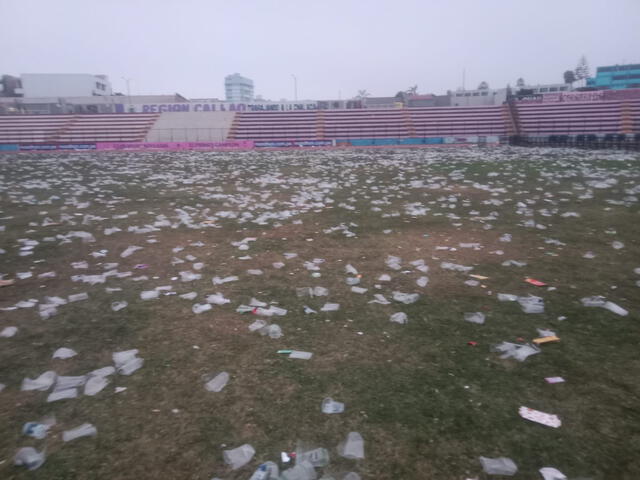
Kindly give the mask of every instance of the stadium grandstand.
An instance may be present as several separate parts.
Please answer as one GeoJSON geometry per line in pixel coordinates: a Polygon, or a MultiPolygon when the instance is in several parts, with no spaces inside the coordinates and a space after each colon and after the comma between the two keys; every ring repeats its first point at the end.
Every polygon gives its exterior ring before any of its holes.
{"type": "Polygon", "coordinates": [[[180,103],[155,106],[144,105],[139,109],[147,113],[120,113],[43,115],[0,115],[0,149],[5,151],[57,149],[58,145],[71,145],[80,149],[97,148],[106,143],[210,142],[213,149],[222,141],[224,147],[240,146],[245,147],[414,145],[494,143],[592,145],[636,148],[640,137],[640,89],[589,92],[573,92],[544,95],[523,99],[511,98],[502,105],[463,107],[419,107],[379,109],[362,108],[321,110],[316,108],[267,111],[236,110],[230,112],[222,105],[205,108],[200,104],[180,103]]]}

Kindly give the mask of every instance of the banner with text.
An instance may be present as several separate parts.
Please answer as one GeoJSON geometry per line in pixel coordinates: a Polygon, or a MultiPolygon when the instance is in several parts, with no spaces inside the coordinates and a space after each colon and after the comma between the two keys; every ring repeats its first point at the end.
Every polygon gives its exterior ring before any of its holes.
{"type": "Polygon", "coordinates": [[[254,141],[229,141],[225,142],[104,142],[96,144],[97,150],[124,151],[122,150],[141,150],[145,151],[162,150],[202,150],[235,149],[251,149],[254,145],[254,141]]]}

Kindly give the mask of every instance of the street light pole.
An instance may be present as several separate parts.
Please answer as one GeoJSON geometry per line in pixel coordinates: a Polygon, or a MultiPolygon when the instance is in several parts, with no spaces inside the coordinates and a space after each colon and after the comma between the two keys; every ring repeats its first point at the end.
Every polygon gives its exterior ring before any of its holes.
{"type": "Polygon", "coordinates": [[[294,84],[294,100],[296,101],[298,100],[297,95],[297,78],[295,74],[291,74],[292,78],[293,76],[294,84]]]}

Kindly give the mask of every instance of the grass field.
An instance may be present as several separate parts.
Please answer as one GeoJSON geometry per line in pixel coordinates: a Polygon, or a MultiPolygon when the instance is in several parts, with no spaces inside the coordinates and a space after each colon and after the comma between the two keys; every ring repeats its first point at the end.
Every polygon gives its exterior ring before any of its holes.
{"type": "Polygon", "coordinates": [[[317,473],[339,480],[350,470],[369,480],[499,478],[484,474],[477,457],[510,457],[519,467],[514,479],[540,479],[541,467],[556,467],[570,479],[640,479],[640,155],[617,152],[503,148],[495,149],[30,155],[0,157],[0,273],[14,284],[0,288],[0,329],[17,326],[17,333],[0,344],[0,479],[248,479],[259,464],[295,450],[298,443],[330,450],[331,464],[317,473]],[[22,380],[50,371],[75,377],[112,364],[112,353],[136,348],[145,365],[130,376],[113,375],[99,394],[47,403],[48,391],[21,391],[22,380]],[[490,347],[501,342],[530,343],[539,329],[552,329],[561,341],[547,344],[524,362],[501,358],[490,347]],[[12,465],[16,450],[27,445],[46,450],[46,463],[33,472],[12,465]],[[234,471],[223,463],[223,450],[247,443],[257,451],[249,465],[234,471]],[[365,460],[340,458],[335,447],[353,430],[365,440],[365,460]],[[22,425],[53,413],[58,421],[43,441],[22,435],[22,425]],[[526,314],[517,302],[499,302],[498,293],[543,297],[545,313],[526,314]],[[558,415],[563,424],[555,429],[519,417],[520,405],[558,415]],[[235,311],[253,298],[288,310],[285,316],[266,316],[235,311]],[[580,298],[600,295],[630,312],[625,316],[583,305],[580,298]],[[97,427],[97,436],[62,442],[62,432],[86,422],[97,427]],[[284,336],[276,340],[247,328],[259,318],[280,325],[284,336]],[[197,314],[191,309],[219,291],[231,302],[197,314]],[[231,379],[220,393],[206,391],[205,381],[225,370],[231,379]],[[326,396],[345,403],[345,413],[326,416],[319,407],[326,396]],[[52,299],[85,292],[90,298],[49,309],[52,299]],[[298,297],[298,287],[327,287],[329,296],[298,297]],[[276,352],[284,348],[313,352],[310,360],[291,359],[276,352]],[[393,301],[394,292],[420,294],[415,304],[393,301]],[[78,352],[72,359],[52,359],[52,353],[62,346],[78,352]],[[467,312],[484,312],[484,325],[464,321],[467,312]],[[466,273],[442,268],[443,261],[474,268],[466,273]],[[140,293],[164,286],[157,299],[141,300],[140,293]],[[354,293],[346,278],[359,278],[364,293],[354,293]],[[214,286],[213,277],[238,276],[238,280],[214,286]],[[408,315],[406,325],[389,321],[397,311],[408,315]],[[182,281],[180,271],[201,274],[197,280],[182,281]],[[525,283],[527,276],[548,283],[544,288],[525,283]],[[324,303],[339,303],[338,311],[321,312],[324,303]],[[544,377],[563,376],[565,383],[547,384],[544,377]],[[120,255],[130,246],[143,247],[126,258],[120,255]],[[128,306],[115,312],[110,305],[122,300],[128,306]],[[371,303],[379,293],[391,303],[371,303]],[[89,232],[88,241],[69,232],[89,232]],[[427,286],[418,286],[419,277],[429,277],[427,286]],[[193,301],[178,295],[196,291],[193,301]],[[429,271],[418,270],[421,259],[429,271]]]}

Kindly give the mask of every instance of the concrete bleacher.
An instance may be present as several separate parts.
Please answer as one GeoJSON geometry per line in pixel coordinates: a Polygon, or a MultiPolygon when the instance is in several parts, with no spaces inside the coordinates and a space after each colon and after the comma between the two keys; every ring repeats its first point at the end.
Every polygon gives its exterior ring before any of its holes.
{"type": "Polygon", "coordinates": [[[550,135],[603,134],[632,133],[637,132],[640,122],[640,100],[622,101],[587,102],[577,103],[518,104],[517,109],[520,127],[520,135],[550,135]]]}
{"type": "Polygon", "coordinates": [[[229,139],[266,141],[279,140],[305,140],[322,138],[322,133],[319,128],[318,111],[298,111],[290,112],[267,111],[263,112],[237,112],[229,133],[229,139]]]}
{"type": "Polygon", "coordinates": [[[51,115],[21,116],[0,116],[0,143],[45,143],[49,142],[71,122],[72,118],[68,115],[51,115]]]}
{"type": "Polygon", "coordinates": [[[499,136],[507,134],[505,119],[505,109],[502,105],[494,107],[436,107],[393,109],[376,109],[330,110],[291,112],[238,112],[229,134],[229,139],[267,141],[382,138],[410,138],[466,135],[470,136],[493,135],[499,136]]]}
{"type": "Polygon", "coordinates": [[[508,110],[503,106],[481,106],[477,107],[433,107],[408,109],[411,119],[414,133],[416,137],[481,136],[502,136],[507,134],[507,128],[506,121],[508,117],[508,110]]]}
{"type": "Polygon", "coordinates": [[[336,110],[324,111],[321,116],[321,125],[320,130],[327,139],[386,138],[407,138],[411,136],[410,121],[405,109],[381,109],[377,110],[366,109],[360,110],[336,110]]]}
{"type": "Polygon", "coordinates": [[[22,115],[0,116],[0,143],[33,144],[116,142],[137,142],[145,140],[147,134],[158,118],[159,114],[98,114],[96,115],[22,115]]]}

